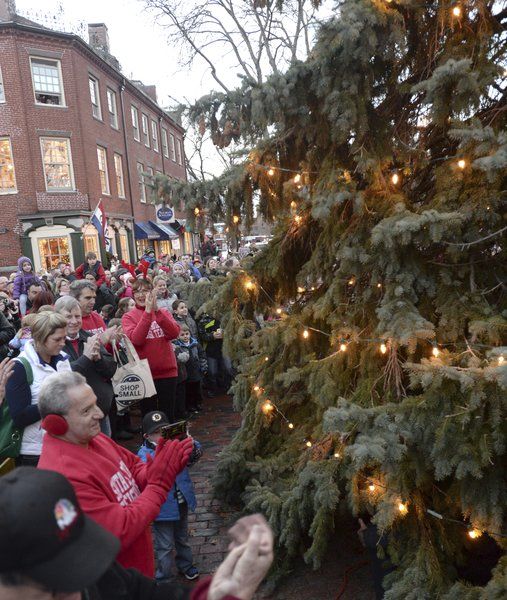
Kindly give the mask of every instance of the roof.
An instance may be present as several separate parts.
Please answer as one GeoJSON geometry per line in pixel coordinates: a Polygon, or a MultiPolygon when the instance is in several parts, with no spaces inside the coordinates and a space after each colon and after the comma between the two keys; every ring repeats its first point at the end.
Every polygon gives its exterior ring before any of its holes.
{"type": "Polygon", "coordinates": [[[23,17],[15,15],[15,21],[0,21],[0,30],[5,29],[12,28],[41,35],[66,39],[73,42],[82,50],[92,55],[94,59],[100,61],[104,69],[111,71],[128,87],[129,91],[141,96],[144,101],[151,106],[153,110],[158,112],[171,122],[172,125],[184,134],[186,130],[170,116],[167,111],[163,108],[118,69],[103,58],[103,56],[76,34],[62,32],[50,29],[23,17]]]}

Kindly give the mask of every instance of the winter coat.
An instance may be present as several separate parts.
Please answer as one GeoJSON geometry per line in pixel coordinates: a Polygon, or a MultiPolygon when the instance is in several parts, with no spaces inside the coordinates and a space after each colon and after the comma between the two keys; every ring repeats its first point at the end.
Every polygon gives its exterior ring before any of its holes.
{"type": "Polygon", "coordinates": [[[176,345],[174,341],[172,343],[173,348],[176,358],[178,371],[177,378],[177,383],[184,383],[187,379],[187,363],[190,357],[188,352],[180,346],[176,345]]]}
{"type": "Polygon", "coordinates": [[[94,276],[96,284],[98,287],[105,283],[105,272],[103,267],[100,261],[97,261],[93,267],[90,267],[87,261],[86,261],[75,270],[75,274],[78,279],[85,279],[86,274],[90,273],[94,276]]]}
{"type": "Polygon", "coordinates": [[[23,256],[18,259],[18,267],[19,269],[14,280],[13,292],[12,299],[19,299],[20,295],[27,294],[30,286],[34,283],[39,285],[43,285],[41,279],[34,274],[32,262],[28,257],[23,256]],[[32,271],[25,273],[22,268],[22,264],[28,262],[32,267],[32,271]]]}
{"type": "Polygon", "coordinates": [[[213,333],[220,328],[220,321],[205,313],[204,313],[199,320],[198,324],[200,340],[201,340],[208,356],[215,358],[220,358],[222,354],[223,339],[214,339],[213,333]]]}
{"type": "MultiPolygon", "coordinates": [[[[156,521],[176,521],[180,519],[179,505],[178,503],[176,489],[180,491],[184,497],[190,511],[195,511],[196,507],[196,499],[194,487],[191,479],[188,467],[185,467],[182,472],[177,475],[175,484],[171,489],[165,502],[162,506],[156,521]]],[[[138,455],[143,462],[147,462],[147,455],[154,457],[156,448],[154,444],[146,440],[139,450],[138,455]]],[[[197,451],[198,459],[202,455],[202,451],[200,443],[194,440],[194,446],[193,457],[197,451]]],[[[196,459],[192,460],[192,455],[190,463],[195,464],[196,459]]]]}
{"type": "Polygon", "coordinates": [[[191,339],[188,345],[179,339],[174,342],[175,346],[180,349],[185,350],[189,352],[189,359],[185,365],[187,375],[187,379],[189,382],[202,381],[204,373],[208,371],[206,355],[202,347],[196,339],[192,338],[191,339]]]}
{"type": "Polygon", "coordinates": [[[0,314],[0,361],[4,360],[9,352],[9,343],[14,337],[16,333],[15,329],[1,311],[0,314]]]}
{"type": "Polygon", "coordinates": [[[172,306],[174,302],[178,299],[176,295],[175,294],[171,294],[166,298],[157,298],[157,308],[159,309],[164,308],[170,312],[172,313],[172,306]]]}
{"type": "Polygon", "coordinates": [[[180,329],[170,313],[164,309],[148,313],[143,308],[136,305],[134,309],[123,315],[122,320],[123,331],[132,342],[141,358],[147,358],[153,378],[157,379],[177,377],[177,368],[176,359],[171,341],[178,337],[180,329]]]}
{"type": "Polygon", "coordinates": [[[191,337],[198,339],[198,328],[196,323],[194,319],[189,315],[182,317],[175,315],[174,316],[175,321],[180,325],[185,324],[189,328],[191,337]]]}
{"type": "Polygon", "coordinates": [[[97,361],[93,361],[83,355],[84,344],[88,338],[92,337],[92,334],[80,329],[78,337],[78,351],[76,352],[74,345],[68,337],[63,351],[69,356],[72,370],[78,372],[84,376],[88,385],[91,387],[97,398],[97,404],[105,416],[108,414],[114,397],[114,393],[111,380],[117,368],[117,364],[114,359],[105,349],[101,344],[100,349],[101,358],[97,361]]]}

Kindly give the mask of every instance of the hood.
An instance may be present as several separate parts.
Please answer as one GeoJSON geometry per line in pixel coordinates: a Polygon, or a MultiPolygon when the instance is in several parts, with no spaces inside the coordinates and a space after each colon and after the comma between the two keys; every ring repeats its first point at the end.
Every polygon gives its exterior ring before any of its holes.
{"type": "Polygon", "coordinates": [[[25,262],[31,263],[30,264],[33,271],[33,265],[31,259],[25,256],[21,256],[18,260],[18,267],[21,272],[22,268],[22,264],[25,262]]]}

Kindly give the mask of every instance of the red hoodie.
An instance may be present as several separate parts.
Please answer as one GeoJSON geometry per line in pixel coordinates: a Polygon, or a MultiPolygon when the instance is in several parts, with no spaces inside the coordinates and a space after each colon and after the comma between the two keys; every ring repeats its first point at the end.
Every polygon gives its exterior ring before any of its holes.
{"type": "Polygon", "coordinates": [[[104,434],[100,434],[93,438],[87,448],[46,434],[43,441],[42,453],[37,467],[59,472],[68,478],[73,486],[83,511],[94,520],[116,536],[121,541],[121,550],[117,558],[118,562],[126,568],[135,568],[148,577],[154,578],[154,555],[149,524],[159,515],[161,506],[167,498],[167,494],[159,486],[146,484],[146,465],[137,456],[118,445],[104,434]]]}
{"type": "Polygon", "coordinates": [[[171,342],[179,336],[180,328],[168,311],[164,309],[160,309],[154,312],[148,313],[141,307],[137,306],[122,316],[123,331],[132,342],[141,358],[147,358],[154,379],[177,377],[178,372],[175,354],[171,342]]]}
{"type": "Polygon", "coordinates": [[[82,329],[93,335],[97,333],[101,333],[106,331],[107,327],[103,319],[96,311],[92,311],[89,315],[82,315],[82,329]]]}

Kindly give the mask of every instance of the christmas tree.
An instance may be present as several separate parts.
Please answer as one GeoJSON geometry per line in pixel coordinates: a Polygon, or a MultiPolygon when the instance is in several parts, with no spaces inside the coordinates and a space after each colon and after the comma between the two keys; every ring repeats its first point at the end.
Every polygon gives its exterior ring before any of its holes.
{"type": "Polygon", "coordinates": [[[506,234],[507,230],[506,3],[489,0],[342,0],[333,18],[323,23],[309,58],[259,86],[247,82],[232,94],[213,93],[196,103],[191,116],[223,146],[236,140],[252,148],[245,164],[208,183],[167,185],[186,202],[191,215],[225,218],[232,234],[252,218],[255,203],[264,217],[274,223],[274,237],[267,248],[229,278],[218,280],[204,309],[220,316],[225,327],[226,351],[240,367],[233,389],[235,403],[244,416],[242,426],[222,458],[215,479],[216,494],[229,501],[241,500],[249,511],[263,511],[278,537],[277,570],[283,573],[300,554],[316,568],[321,562],[339,510],[370,514],[385,539],[394,570],[384,579],[385,597],[391,600],[506,598],[507,560],[502,557],[485,587],[467,585],[461,578],[465,556],[482,535],[505,549],[507,360],[506,234]],[[258,328],[254,319],[262,314],[265,326],[258,328]]]}

